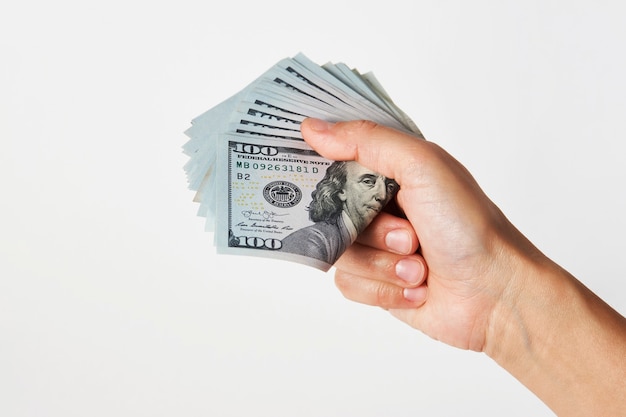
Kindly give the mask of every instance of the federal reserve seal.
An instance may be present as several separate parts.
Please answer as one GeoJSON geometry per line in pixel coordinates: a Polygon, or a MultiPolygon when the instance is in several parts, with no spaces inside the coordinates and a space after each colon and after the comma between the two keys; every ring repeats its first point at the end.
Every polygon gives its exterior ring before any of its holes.
{"type": "Polygon", "coordinates": [[[288,208],[297,205],[301,200],[302,196],[302,192],[295,184],[285,181],[274,181],[266,185],[263,190],[263,196],[267,202],[274,206],[282,208],[288,208]]]}

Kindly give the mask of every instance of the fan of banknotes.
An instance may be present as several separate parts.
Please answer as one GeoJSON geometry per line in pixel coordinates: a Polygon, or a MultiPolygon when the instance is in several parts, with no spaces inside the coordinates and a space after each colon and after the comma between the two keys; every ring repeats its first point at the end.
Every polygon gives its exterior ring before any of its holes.
{"type": "Polygon", "coordinates": [[[404,112],[397,107],[371,72],[363,74],[341,63],[316,64],[300,52],[295,57],[282,59],[242,90],[192,120],[190,128],[184,132],[190,138],[182,147],[189,159],[185,166],[189,188],[196,192],[194,199],[199,205],[198,215],[206,218],[206,230],[213,233],[218,253],[267,257],[300,263],[327,271],[359,234],[399,189],[396,183],[351,161],[331,161],[320,156],[304,142],[300,132],[300,123],[309,116],[333,122],[366,119],[407,132],[419,138],[423,138],[418,128],[404,112]]]}

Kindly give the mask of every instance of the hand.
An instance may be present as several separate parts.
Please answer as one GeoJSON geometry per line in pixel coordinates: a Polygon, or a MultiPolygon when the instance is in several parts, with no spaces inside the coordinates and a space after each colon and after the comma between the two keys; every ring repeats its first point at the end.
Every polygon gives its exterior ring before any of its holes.
{"type": "Polygon", "coordinates": [[[398,182],[401,186],[395,201],[407,219],[382,212],[336,264],[336,284],[345,296],[352,300],[389,309],[392,314],[431,337],[457,347],[481,351],[486,347],[490,319],[496,306],[516,288],[509,288],[510,278],[520,268],[516,259],[520,253],[526,258],[541,258],[540,254],[508,221],[500,211],[486,196],[465,168],[436,144],[366,121],[343,122],[334,124],[308,119],[303,122],[301,129],[306,142],[325,157],[335,160],[353,160],[398,182]]]}
{"type": "Polygon", "coordinates": [[[436,144],[370,122],[358,121],[331,124],[307,118],[301,126],[304,139],[320,154],[332,160],[353,160],[398,182],[401,186],[394,202],[403,216],[381,213],[336,263],[336,284],[348,299],[386,308],[395,316],[433,338],[460,348],[483,351],[524,384],[560,416],[626,415],[626,319],[604,302],[569,273],[542,254],[515,228],[486,196],[465,168],[436,144]]]}

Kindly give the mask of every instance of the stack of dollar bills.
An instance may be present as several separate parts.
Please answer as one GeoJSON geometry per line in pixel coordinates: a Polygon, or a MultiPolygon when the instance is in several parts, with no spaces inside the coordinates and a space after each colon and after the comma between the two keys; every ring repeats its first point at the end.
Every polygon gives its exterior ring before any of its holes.
{"type": "Polygon", "coordinates": [[[341,63],[316,64],[300,52],[295,57],[282,59],[241,91],[192,120],[191,125],[185,132],[189,139],[182,147],[189,159],[184,167],[190,189],[196,192],[194,199],[199,205],[198,215],[206,218],[206,230],[213,232],[218,253],[260,256],[296,262],[327,271],[346,248],[373,218],[368,214],[359,214],[358,203],[368,212],[378,212],[397,190],[395,182],[365,169],[354,162],[340,163],[323,158],[305,143],[300,132],[300,123],[309,116],[332,122],[354,120],[369,120],[404,131],[422,139],[419,129],[403,111],[396,106],[371,72],[364,74],[341,63]],[[352,198],[364,200],[353,204],[352,198]]]}

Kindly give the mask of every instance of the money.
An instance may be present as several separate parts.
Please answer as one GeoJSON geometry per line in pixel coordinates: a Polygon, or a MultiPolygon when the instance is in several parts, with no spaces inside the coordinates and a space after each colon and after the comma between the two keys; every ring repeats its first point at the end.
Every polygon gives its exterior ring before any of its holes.
{"type": "Polygon", "coordinates": [[[366,119],[407,132],[418,138],[424,138],[416,125],[392,100],[372,73],[362,74],[342,63],[317,65],[300,52],[295,57],[282,59],[242,90],[192,120],[191,127],[184,132],[190,138],[183,146],[183,152],[190,158],[184,167],[190,189],[195,191],[194,201],[199,204],[198,215],[206,218],[205,230],[213,232],[218,253],[267,257],[300,263],[327,271],[397,191],[398,184],[351,161],[330,161],[320,156],[305,143],[300,132],[300,123],[309,116],[333,122],[360,119],[366,119]]]}

